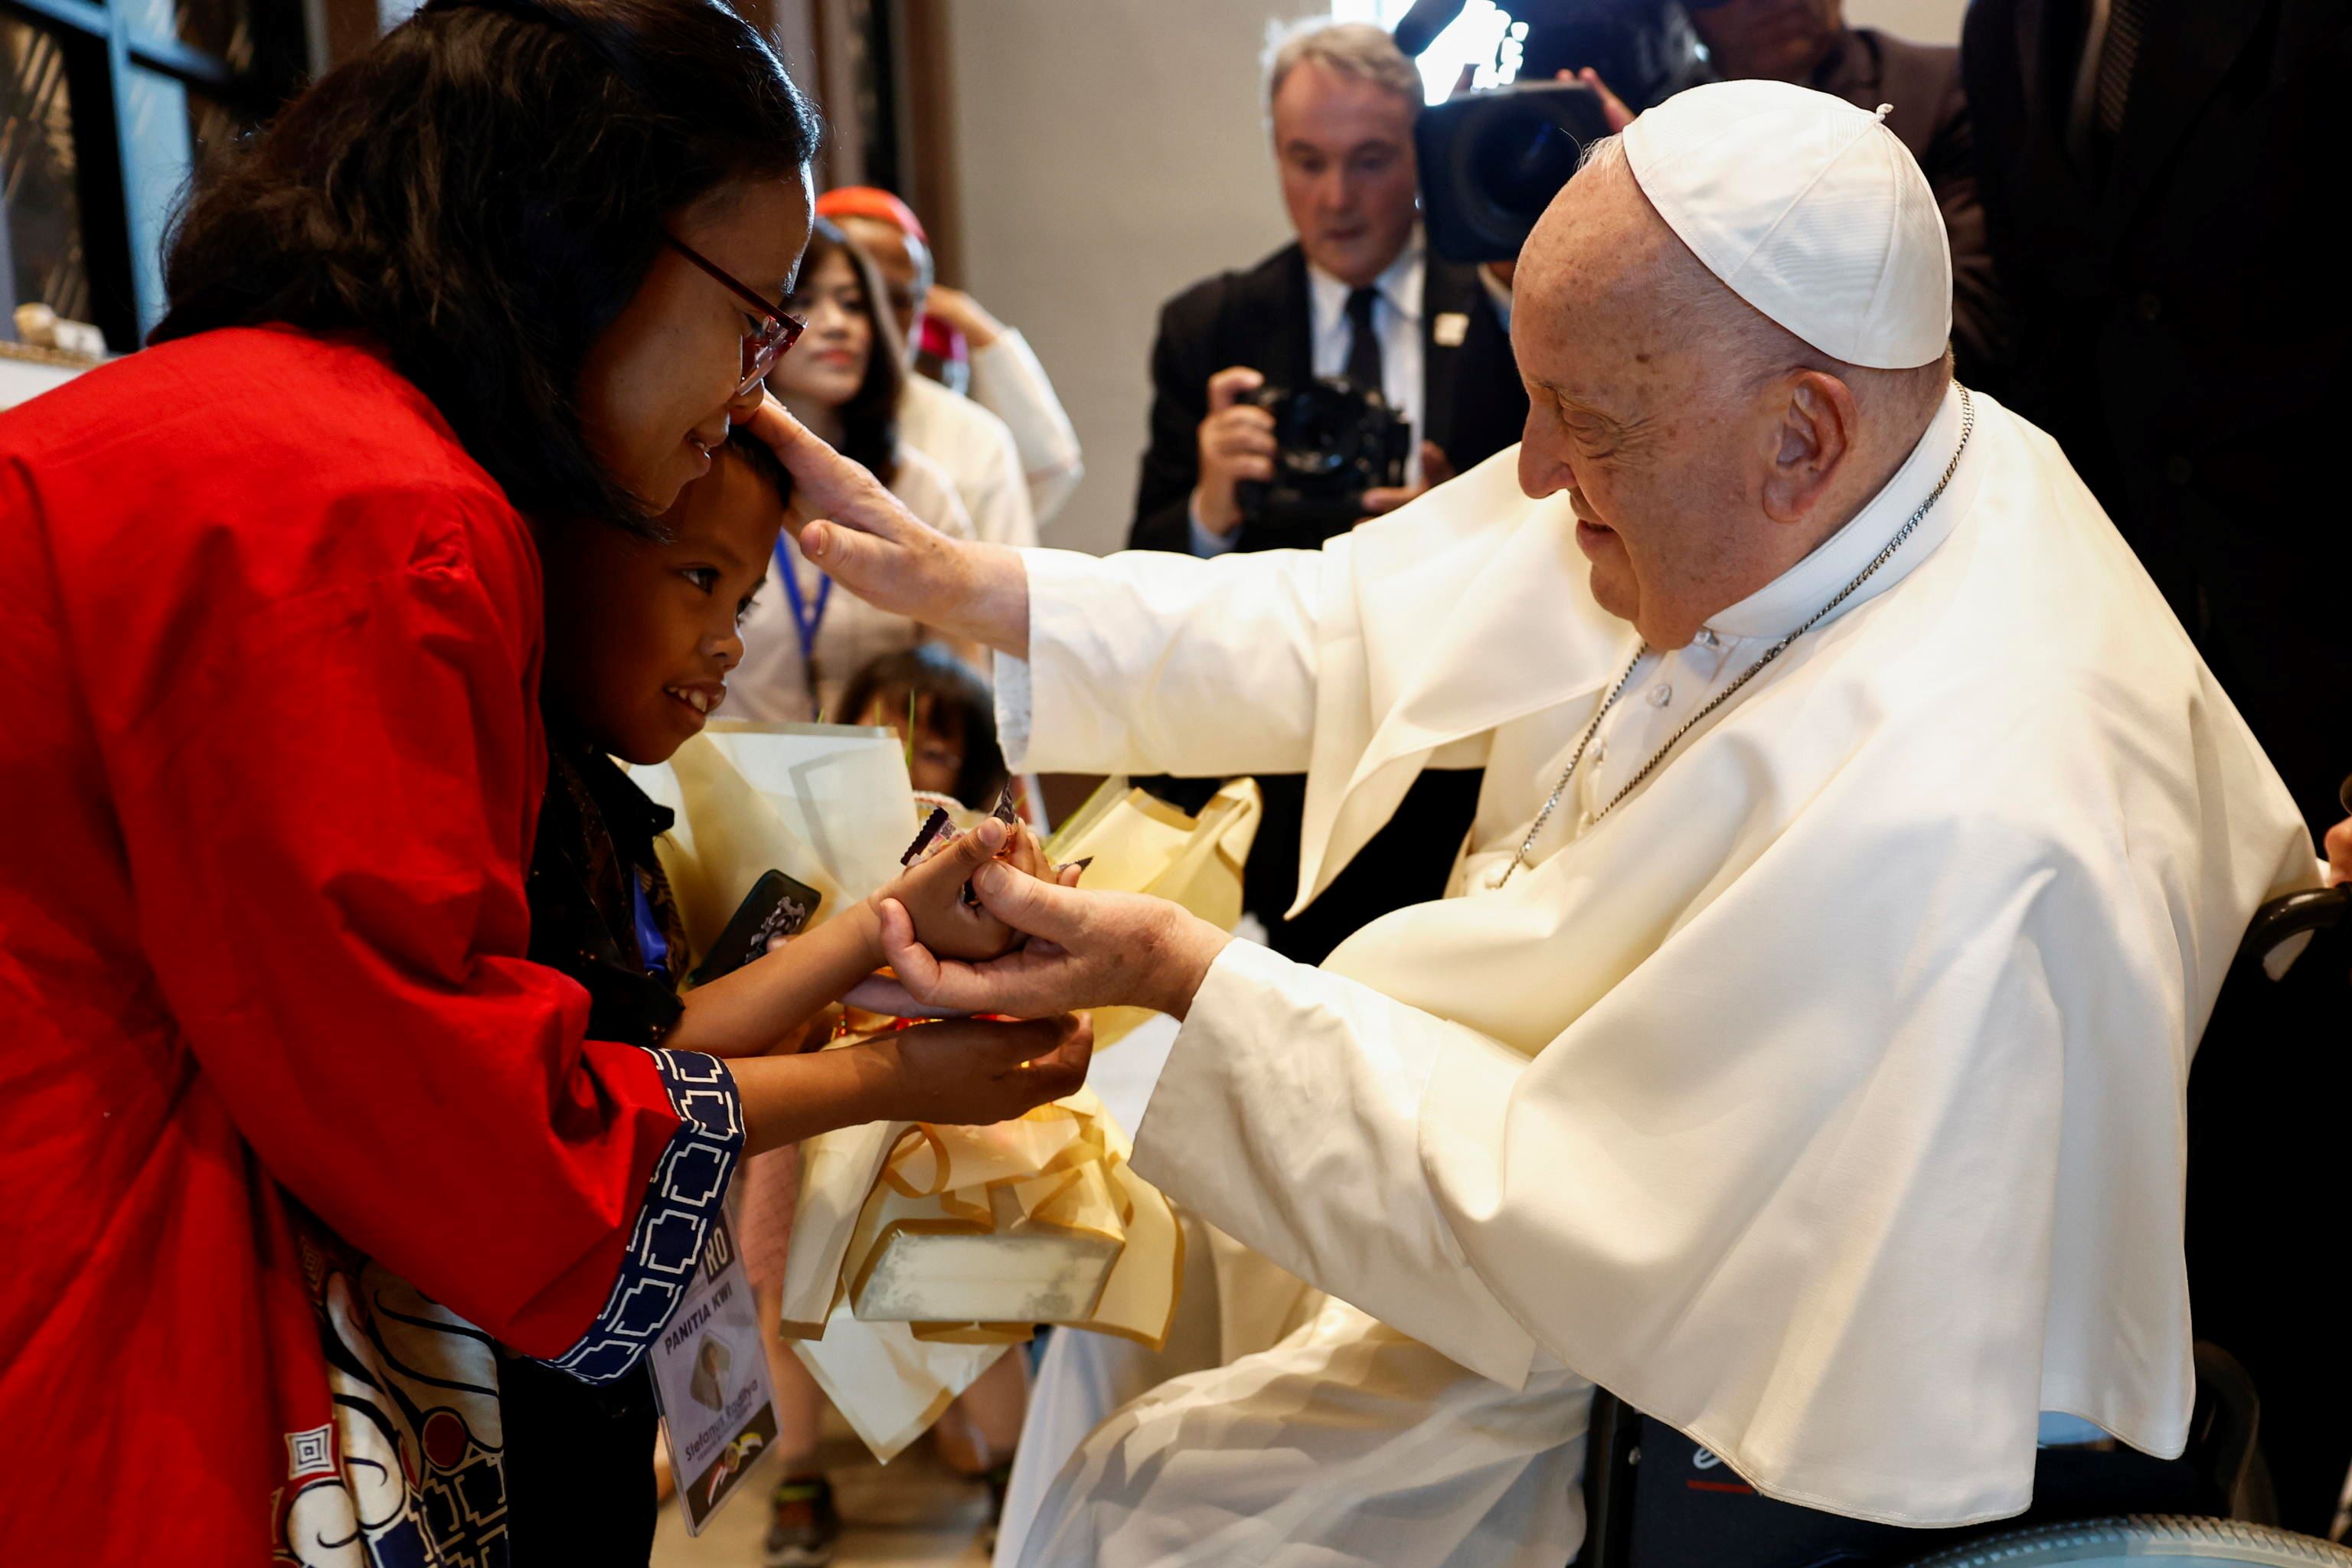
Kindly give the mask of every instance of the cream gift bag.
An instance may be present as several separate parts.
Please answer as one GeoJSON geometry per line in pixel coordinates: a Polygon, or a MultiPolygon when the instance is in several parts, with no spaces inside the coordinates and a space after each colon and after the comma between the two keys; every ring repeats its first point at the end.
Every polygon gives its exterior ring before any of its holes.
{"type": "Polygon", "coordinates": [[[781,1313],[783,1334],[796,1342],[793,1349],[833,1404],[877,1458],[887,1463],[923,1434],[955,1398],[1003,1353],[1004,1346],[924,1343],[906,1325],[859,1322],[836,1287],[860,1209],[907,1122],[848,1127],[803,1142],[800,1185],[785,1268],[781,1313]]]}
{"type": "Polygon", "coordinates": [[[781,1311],[783,1330],[815,1379],[877,1457],[887,1460],[914,1439],[1009,1346],[1025,1341],[1039,1321],[1090,1329],[1159,1345],[1172,1317],[1183,1263],[1183,1238],[1165,1198],[1129,1169],[1129,1141],[1085,1089],[1010,1121],[982,1127],[878,1122],[807,1140],[781,1311]]]}
{"type": "Polygon", "coordinates": [[[913,801],[902,742],[886,728],[830,725],[762,725],[716,721],[661,765],[635,769],[631,776],[648,795],[677,813],[677,823],[656,846],[694,952],[706,952],[754,883],[769,869],[782,870],[824,895],[814,922],[818,924],[878,889],[898,871],[913,801]]]}

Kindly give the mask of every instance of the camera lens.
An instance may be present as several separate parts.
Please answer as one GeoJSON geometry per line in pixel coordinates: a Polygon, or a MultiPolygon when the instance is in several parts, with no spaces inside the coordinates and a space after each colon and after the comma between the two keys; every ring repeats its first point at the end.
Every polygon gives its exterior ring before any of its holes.
{"type": "Polygon", "coordinates": [[[1580,142],[1564,128],[1549,119],[1497,117],[1475,151],[1473,165],[1484,174],[1489,197],[1500,208],[1525,215],[1530,224],[1576,172],[1581,153],[1580,142]]]}
{"type": "Polygon", "coordinates": [[[1415,131],[1429,233],[1438,252],[1454,260],[1496,259],[1514,256],[1549,202],[1575,174],[1587,142],[1608,134],[1606,117],[1597,94],[1581,83],[1526,83],[1494,93],[1471,94],[1423,111],[1415,131]]]}
{"type": "Polygon", "coordinates": [[[1299,476],[1333,474],[1348,465],[1355,442],[1355,425],[1361,416],[1346,395],[1319,382],[1308,386],[1293,402],[1287,426],[1281,432],[1280,455],[1284,468],[1299,476]]]}

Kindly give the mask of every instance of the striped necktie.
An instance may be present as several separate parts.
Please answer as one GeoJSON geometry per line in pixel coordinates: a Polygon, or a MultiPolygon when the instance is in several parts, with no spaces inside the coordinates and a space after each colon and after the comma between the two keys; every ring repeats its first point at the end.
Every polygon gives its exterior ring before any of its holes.
{"type": "Polygon", "coordinates": [[[2112,146],[2123,121],[2134,68],[2144,35],[2147,0],[2110,0],[2109,20],[2102,44],[2095,87],[2095,118],[2103,140],[2112,146]]]}

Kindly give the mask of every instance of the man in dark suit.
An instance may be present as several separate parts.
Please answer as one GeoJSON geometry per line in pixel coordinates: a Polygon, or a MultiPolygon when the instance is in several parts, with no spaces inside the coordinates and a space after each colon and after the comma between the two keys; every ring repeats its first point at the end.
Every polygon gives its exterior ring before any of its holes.
{"type": "MultiPolygon", "coordinates": [[[[2324,228],[2343,203],[2342,98],[2352,75],[2352,0],[1975,0],[1966,21],[1962,57],[1983,199],[2000,285],[2016,313],[2014,372],[1992,389],[2055,437],[2155,578],[2294,793],[2316,835],[2341,816],[2336,788],[2352,763],[2352,618],[2342,586],[2352,580],[2352,521],[2333,475],[2352,405],[2343,388],[2352,330],[2339,303],[2341,265],[2324,228]]],[[[2263,1401],[2262,1433],[2283,1518],[2297,1529],[2326,1529],[2346,1468],[2352,1363],[2329,1296],[2288,1281],[2340,1250],[2342,1108],[2351,1086],[2339,973],[2298,1004],[2295,983],[2244,986],[2210,1026],[2192,1082],[2189,1272],[2198,1330],[2244,1361],[2263,1401]]]]}
{"type": "MultiPolygon", "coordinates": [[[[1129,545],[1211,555],[1272,543],[1243,516],[1236,485],[1273,478],[1273,416],[1244,399],[1259,385],[1291,389],[1336,374],[1376,389],[1413,425],[1415,457],[1405,486],[1367,493],[1366,510],[1383,510],[1517,441],[1528,410],[1496,295],[1475,269],[1428,255],[1418,230],[1412,122],[1423,100],[1419,75],[1380,28],[1343,24],[1296,34],[1276,51],[1268,84],[1276,155],[1297,240],[1248,271],[1219,274],[1167,304],[1152,359],[1155,397],[1129,545]]],[[[1380,912],[1438,897],[1475,807],[1478,773],[1431,771],[1417,783],[1385,830],[1318,901],[1295,921],[1283,918],[1295,893],[1303,781],[1264,777],[1267,812],[1245,873],[1245,901],[1286,955],[1317,963],[1344,936],[1380,912]]]]}
{"type": "Polygon", "coordinates": [[[1958,376],[1976,384],[2005,356],[2006,347],[1971,153],[1971,127],[1958,48],[1909,42],[1874,29],[1844,26],[1842,0],[1726,0],[1689,6],[1692,26],[1707,47],[1712,67],[1724,79],[1779,79],[1828,92],[1867,110],[1892,105],[1885,123],[1916,158],[1936,195],[1951,244],[1954,284],[1953,342],[1958,376]]]}
{"type": "Polygon", "coordinates": [[[2321,834],[2335,818],[2334,787],[2352,763],[2343,696],[2352,689],[2352,617],[2328,587],[2352,577],[2352,528],[2342,495],[2321,482],[2352,410],[2343,388],[2352,328],[2337,303],[2342,267],[2323,229],[2343,203],[2342,100],[2352,68],[2352,5],[2346,0],[1978,0],[1968,16],[1963,51],[1980,181],[2001,286],[2017,311],[2015,372],[1994,390],[2055,437],[2160,585],[2321,834]]]}

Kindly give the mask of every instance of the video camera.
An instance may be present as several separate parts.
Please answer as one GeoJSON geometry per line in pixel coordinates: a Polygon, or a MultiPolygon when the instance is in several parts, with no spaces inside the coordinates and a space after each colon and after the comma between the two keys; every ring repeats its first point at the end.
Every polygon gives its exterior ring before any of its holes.
{"type": "MultiPolygon", "coordinates": [[[[1515,0],[1500,7],[1526,27],[1517,80],[1507,88],[1465,95],[1422,111],[1414,127],[1425,225],[1432,247],[1451,260],[1469,262],[1513,259],[1549,201],[1575,173],[1586,145],[1611,133],[1598,94],[1579,83],[1555,81],[1558,72],[1590,67],[1636,113],[1688,87],[1713,79],[1685,7],[1675,0],[1515,0]]],[[[1419,54],[1462,8],[1463,0],[1421,0],[1396,28],[1397,44],[1410,56],[1419,54]]]]}
{"type": "Polygon", "coordinates": [[[1348,530],[1363,515],[1362,495],[1367,489],[1403,485],[1412,445],[1411,424],[1376,391],[1342,377],[1325,377],[1296,389],[1262,385],[1244,399],[1273,414],[1277,451],[1272,482],[1243,480],[1235,486],[1236,500],[1256,547],[1313,548],[1348,530]]]}

